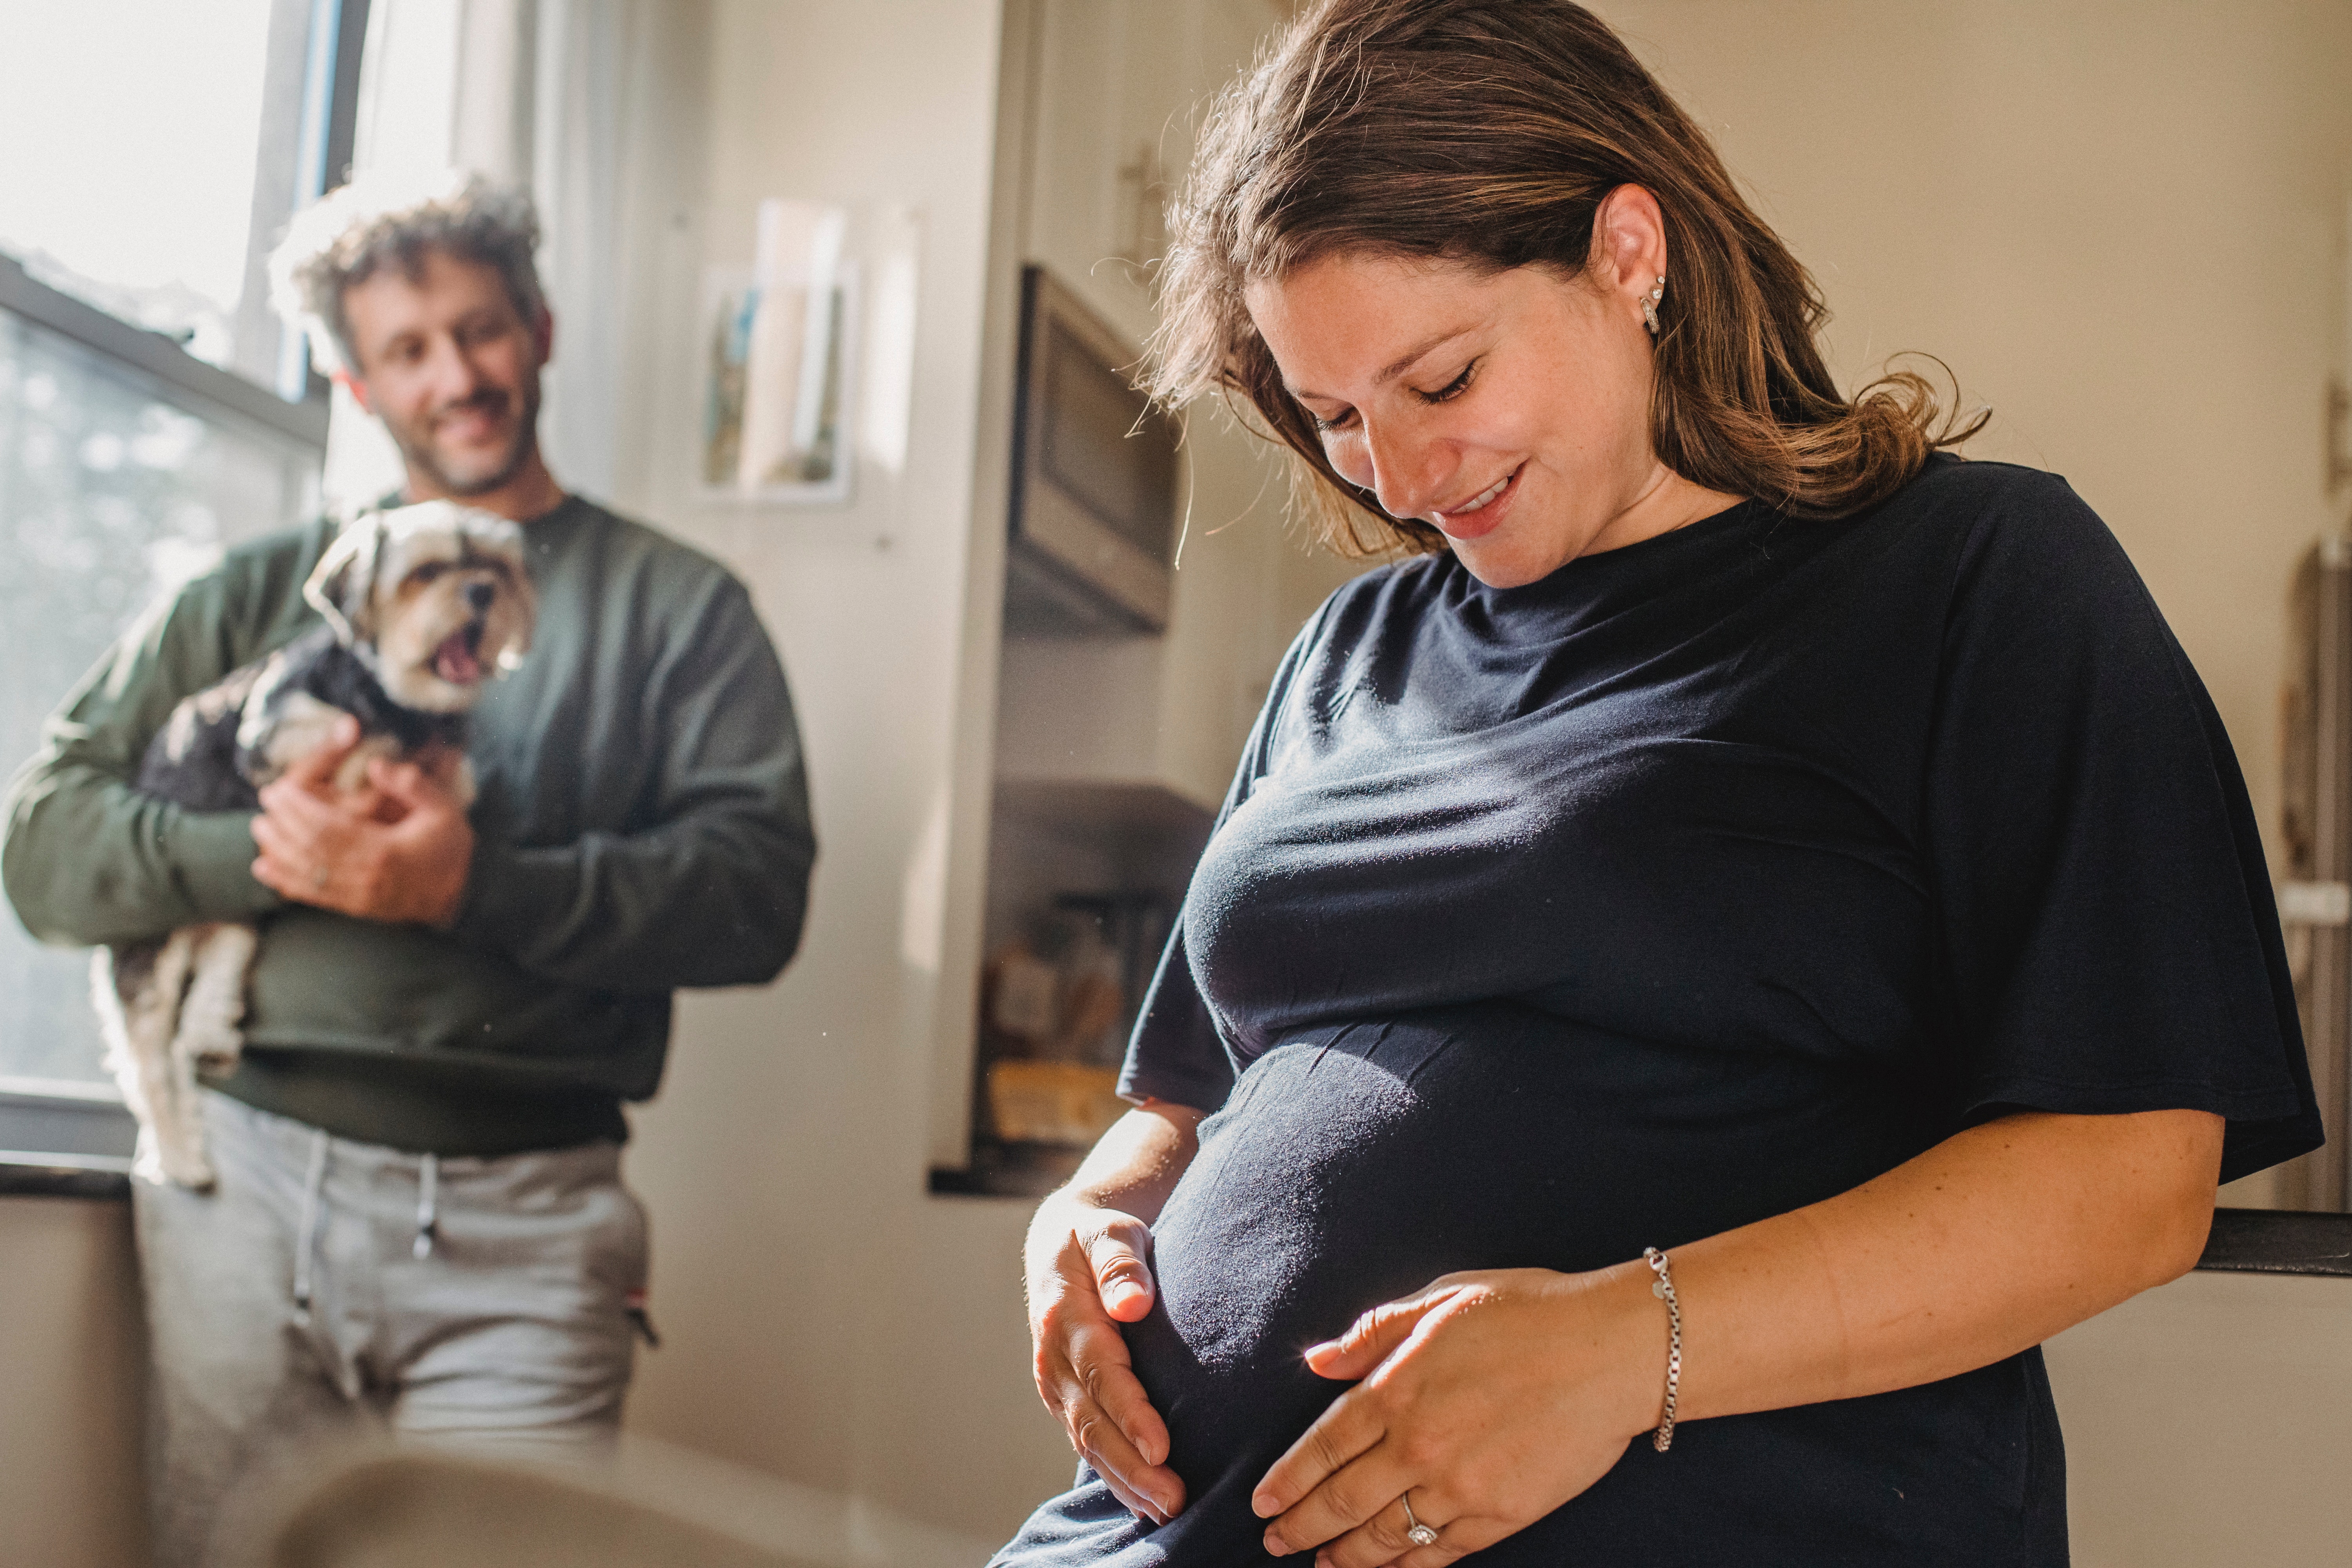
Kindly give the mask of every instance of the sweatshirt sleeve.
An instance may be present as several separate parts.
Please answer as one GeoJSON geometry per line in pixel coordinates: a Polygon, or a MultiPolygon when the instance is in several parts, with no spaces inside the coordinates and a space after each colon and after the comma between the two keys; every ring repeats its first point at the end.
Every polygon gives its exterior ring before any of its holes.
{"type": "Polygon", "coordinates": [[[478,841],[456,936],[496,950],[525,971],[566,984],[612,992],[661,992],[679,987],[761,984],[780,973],[800,942],[814,846],[800,740],[782,668],[742,586],[726,577],[659,659],[646,692],[660,750],[644,826],[627,832],[591,831],[560,847],[478,841]]]}
{"type": "Polygon", "coordinates": [[[225,571],[199,579],[135,625],[83,679],[45,726],[41,747],[7,789],[0,870],[8,898],[29,932],[46,942],[88,944],[141,940],[197,921],[250,919],[278,907],[278,900],[249,874],[256,853],[248,813],[194,812],[140,794],[131,786],[149,739],[182,699],[214,683],[237,666],[236,579],[225,571]]]}

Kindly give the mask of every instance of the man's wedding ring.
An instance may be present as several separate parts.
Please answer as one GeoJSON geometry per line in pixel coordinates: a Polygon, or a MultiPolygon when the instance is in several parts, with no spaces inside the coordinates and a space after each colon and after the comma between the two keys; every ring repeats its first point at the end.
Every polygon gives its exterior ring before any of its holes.
{"type": "Polygon", "coordinates": [[[1439,1538],[1437,1530],[1418,1521],[1411,1508],[1408,1492],[1400,1496],[1399,1501],[1404,1511],[1407,1526],[1405,1538],[1417,1547],[1429,1547],[1436,1544],[1439,1538]]]}

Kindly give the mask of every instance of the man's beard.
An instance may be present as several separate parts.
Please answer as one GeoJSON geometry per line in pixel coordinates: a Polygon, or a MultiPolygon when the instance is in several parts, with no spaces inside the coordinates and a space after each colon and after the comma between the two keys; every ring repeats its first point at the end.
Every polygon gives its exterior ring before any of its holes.
{"type": "MultiPolygon", "coordinates": [[[[467,474],[453,473],[436,456],[427,437],[388,418],[383,421],[408,464],[429,479],[445,495],[467,499],[494,491],[511,481],[531,458],[536,448],[536,426],[541,405],[541,390],[537,375],[529,377],[520,390],[522,405],[512,442],[504,456],[482,471],[467,474]]],[[[466,405],[460,405],[436,410],[427,420],[427,428],[431,422],[466,405]]],[[[491,394],[504,403],[505,394],[491,394]]]]}

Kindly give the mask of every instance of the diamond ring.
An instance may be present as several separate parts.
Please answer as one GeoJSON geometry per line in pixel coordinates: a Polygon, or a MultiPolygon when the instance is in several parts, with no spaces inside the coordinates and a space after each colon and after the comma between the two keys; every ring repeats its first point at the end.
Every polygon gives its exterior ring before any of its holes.
{"type": "Polygon", "coordinates": [[[1436,1544],[1439,1538],[1437,1530],[1418,1521],[1411,1508],[1408,1492],[1398,1499],[1404,1511],[1407,1526],[1405,1538],[1418,1547],[1429,1547],[1436,1544]]]}

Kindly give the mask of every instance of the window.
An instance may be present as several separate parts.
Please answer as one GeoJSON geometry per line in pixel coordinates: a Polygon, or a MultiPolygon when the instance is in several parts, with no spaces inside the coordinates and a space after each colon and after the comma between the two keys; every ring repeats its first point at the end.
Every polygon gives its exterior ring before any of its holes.
{"type": "MultiPolygon", "coordinates": [[[[328,403],[297,334],[283,331],[268,306],[265,263],[289,216],[347,169],[366,0],[0,0],[0,144],[44,152],[15,160],[0,188],[0,774],[11,773],[37,747],[42,721],[130,622],[241,540],[296,523],[317,508],[328,403]]],[[[128,1146],[123,1117],[109,1100],[89,990],[89,955],[37,945],[11,916],[0,917],[0,1165],[42,1151],[62,1164],[112,1166],[128,1146]]]]}
{"type": "Polygon", "coordinates": [[[283,331],[268,306],[265,260],[290,215],[350,162],[350,114],[332,111],[351,100],[365,25],[364,0],[0,0],[0,145],[18,150],[0,187],[0,247],[38,281],[181,344],[194,360],[235,372],[294,401],[313,395],[299,335],[283,331]]]}
{"type": "MultiPolygon", "coordinates": [[[[37,747],[43,720],[137,613],[215,563],[224,544],[299,521],[315,508],[319,450],[297,437],[165,387],[120,362],[0,310],[0,625],[10,629],[7,658],[0,674],[0,754],[11,771],[37,747]]],[[[0,1076],[80,1079],[101,1078],[85,953],[39,947],[12,921],[0,925],[0,1076]]]]}

